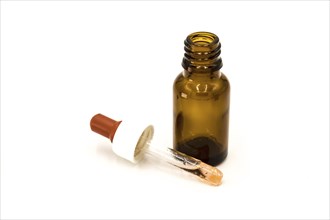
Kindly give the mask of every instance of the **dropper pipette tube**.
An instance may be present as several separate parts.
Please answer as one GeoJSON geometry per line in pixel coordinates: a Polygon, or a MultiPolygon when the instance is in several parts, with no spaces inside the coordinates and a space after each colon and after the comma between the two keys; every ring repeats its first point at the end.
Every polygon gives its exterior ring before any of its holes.
{"type": "Polygon", "coordinates": [[[153,147],[148,143],[150,145],[146,148],[145,153],[159,160],[164,161],[171,165],[192,175],[202,181],[208,184],[216,186],[220,185],[223,176],[222,172],[215,167],[209,165],[197,159],[192,157],[173,149],[169,148],[162,149],[153,147]]]}

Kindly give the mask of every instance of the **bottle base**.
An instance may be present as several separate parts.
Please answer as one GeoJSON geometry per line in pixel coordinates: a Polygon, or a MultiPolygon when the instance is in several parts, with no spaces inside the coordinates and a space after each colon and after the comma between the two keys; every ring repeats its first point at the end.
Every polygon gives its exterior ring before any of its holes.
{"type": "Polygon", "coordinates": [[[219,165],[221,163],[226,159],[228,153],[228,149],[216,141],[215,138],[205,137],[197,137],[190,140],[179,143],[175,146],[175,149],[181,152],[200,160],[210,165],[215,166],[219,165]]]}
{"type": "Polygon", "coordinates": [[[213,166],[216,166],[222,163],[226,159],[228,154],[228,150],[225,150],[225,151],[218,155],[212,158],[209,158],[209,161],[207,162],[206,163],[213,166]]]}

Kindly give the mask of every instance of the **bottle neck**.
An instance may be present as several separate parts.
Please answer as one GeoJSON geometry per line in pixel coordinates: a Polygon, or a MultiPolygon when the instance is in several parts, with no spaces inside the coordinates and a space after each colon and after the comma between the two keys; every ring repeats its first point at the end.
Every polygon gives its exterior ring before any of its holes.
{"type": "Polygon", "coordinates": [[[183,76],[185,77],[192,78],[190,77],[199,78],[206,78],[204,77],[211,78],[220,78],[222,73],[221,72],[220,70],[207,72],[206,71],[204,72],[192,71],[190,72],[184,69],[182,73],[183,76]]]}
{"type": "Polygon", "coordinates": [[[192,73],[206,73],[211,74],[220,70],[223,65],[222,60],[220,56],[221,50],[221,45],[218,37],[214,34],[207,32],[196,32],[189,35],[184,42],[185,45],[184,50],[185,50],[184,57],[182,62],[182,66],[184,70],[191,74],[192,73]]]}

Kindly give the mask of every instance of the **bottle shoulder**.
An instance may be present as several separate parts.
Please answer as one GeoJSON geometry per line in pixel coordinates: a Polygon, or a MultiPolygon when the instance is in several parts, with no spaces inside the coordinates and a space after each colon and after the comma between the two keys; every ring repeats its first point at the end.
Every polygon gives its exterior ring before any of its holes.
{"type": "Polygon", "coordinates": [[[219,74],[211,76],[199,76],[192,74],[187,76],[182,73],[179,74],[174,81],[173,88],[174,86],[174,90],[187,91],[199,93],[208,92],[217,92],[227,90],[231,89],[230,88],[230,84],[228,79],[225,74],[219,72],[219,74]]]}

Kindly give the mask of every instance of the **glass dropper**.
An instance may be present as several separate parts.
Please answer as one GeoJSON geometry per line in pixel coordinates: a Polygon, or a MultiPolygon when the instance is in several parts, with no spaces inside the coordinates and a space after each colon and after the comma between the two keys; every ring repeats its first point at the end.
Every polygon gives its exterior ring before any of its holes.
{"type": "Polygon", "coordinates": [[[123,122],[124,121],[116,121],[101,114],[97,114],[91,119],[90,126],[93,131],[110,139],[113,144],[112,146],[113,150],[117,155],[134,163],[139,162],[145,155],[149,155],[159,161],[164,161],[176,168],[177,168],[186,172],[197,178],[205,183],[216,186],[220,185],[222,180],[223,175],[222,172],[215,167],[209,165],[197,159],[170,148],[163,148],[155,147],[151,144],[154,131],[153,126],[141,127],[141,125],[135,125],[123,122]]]}

